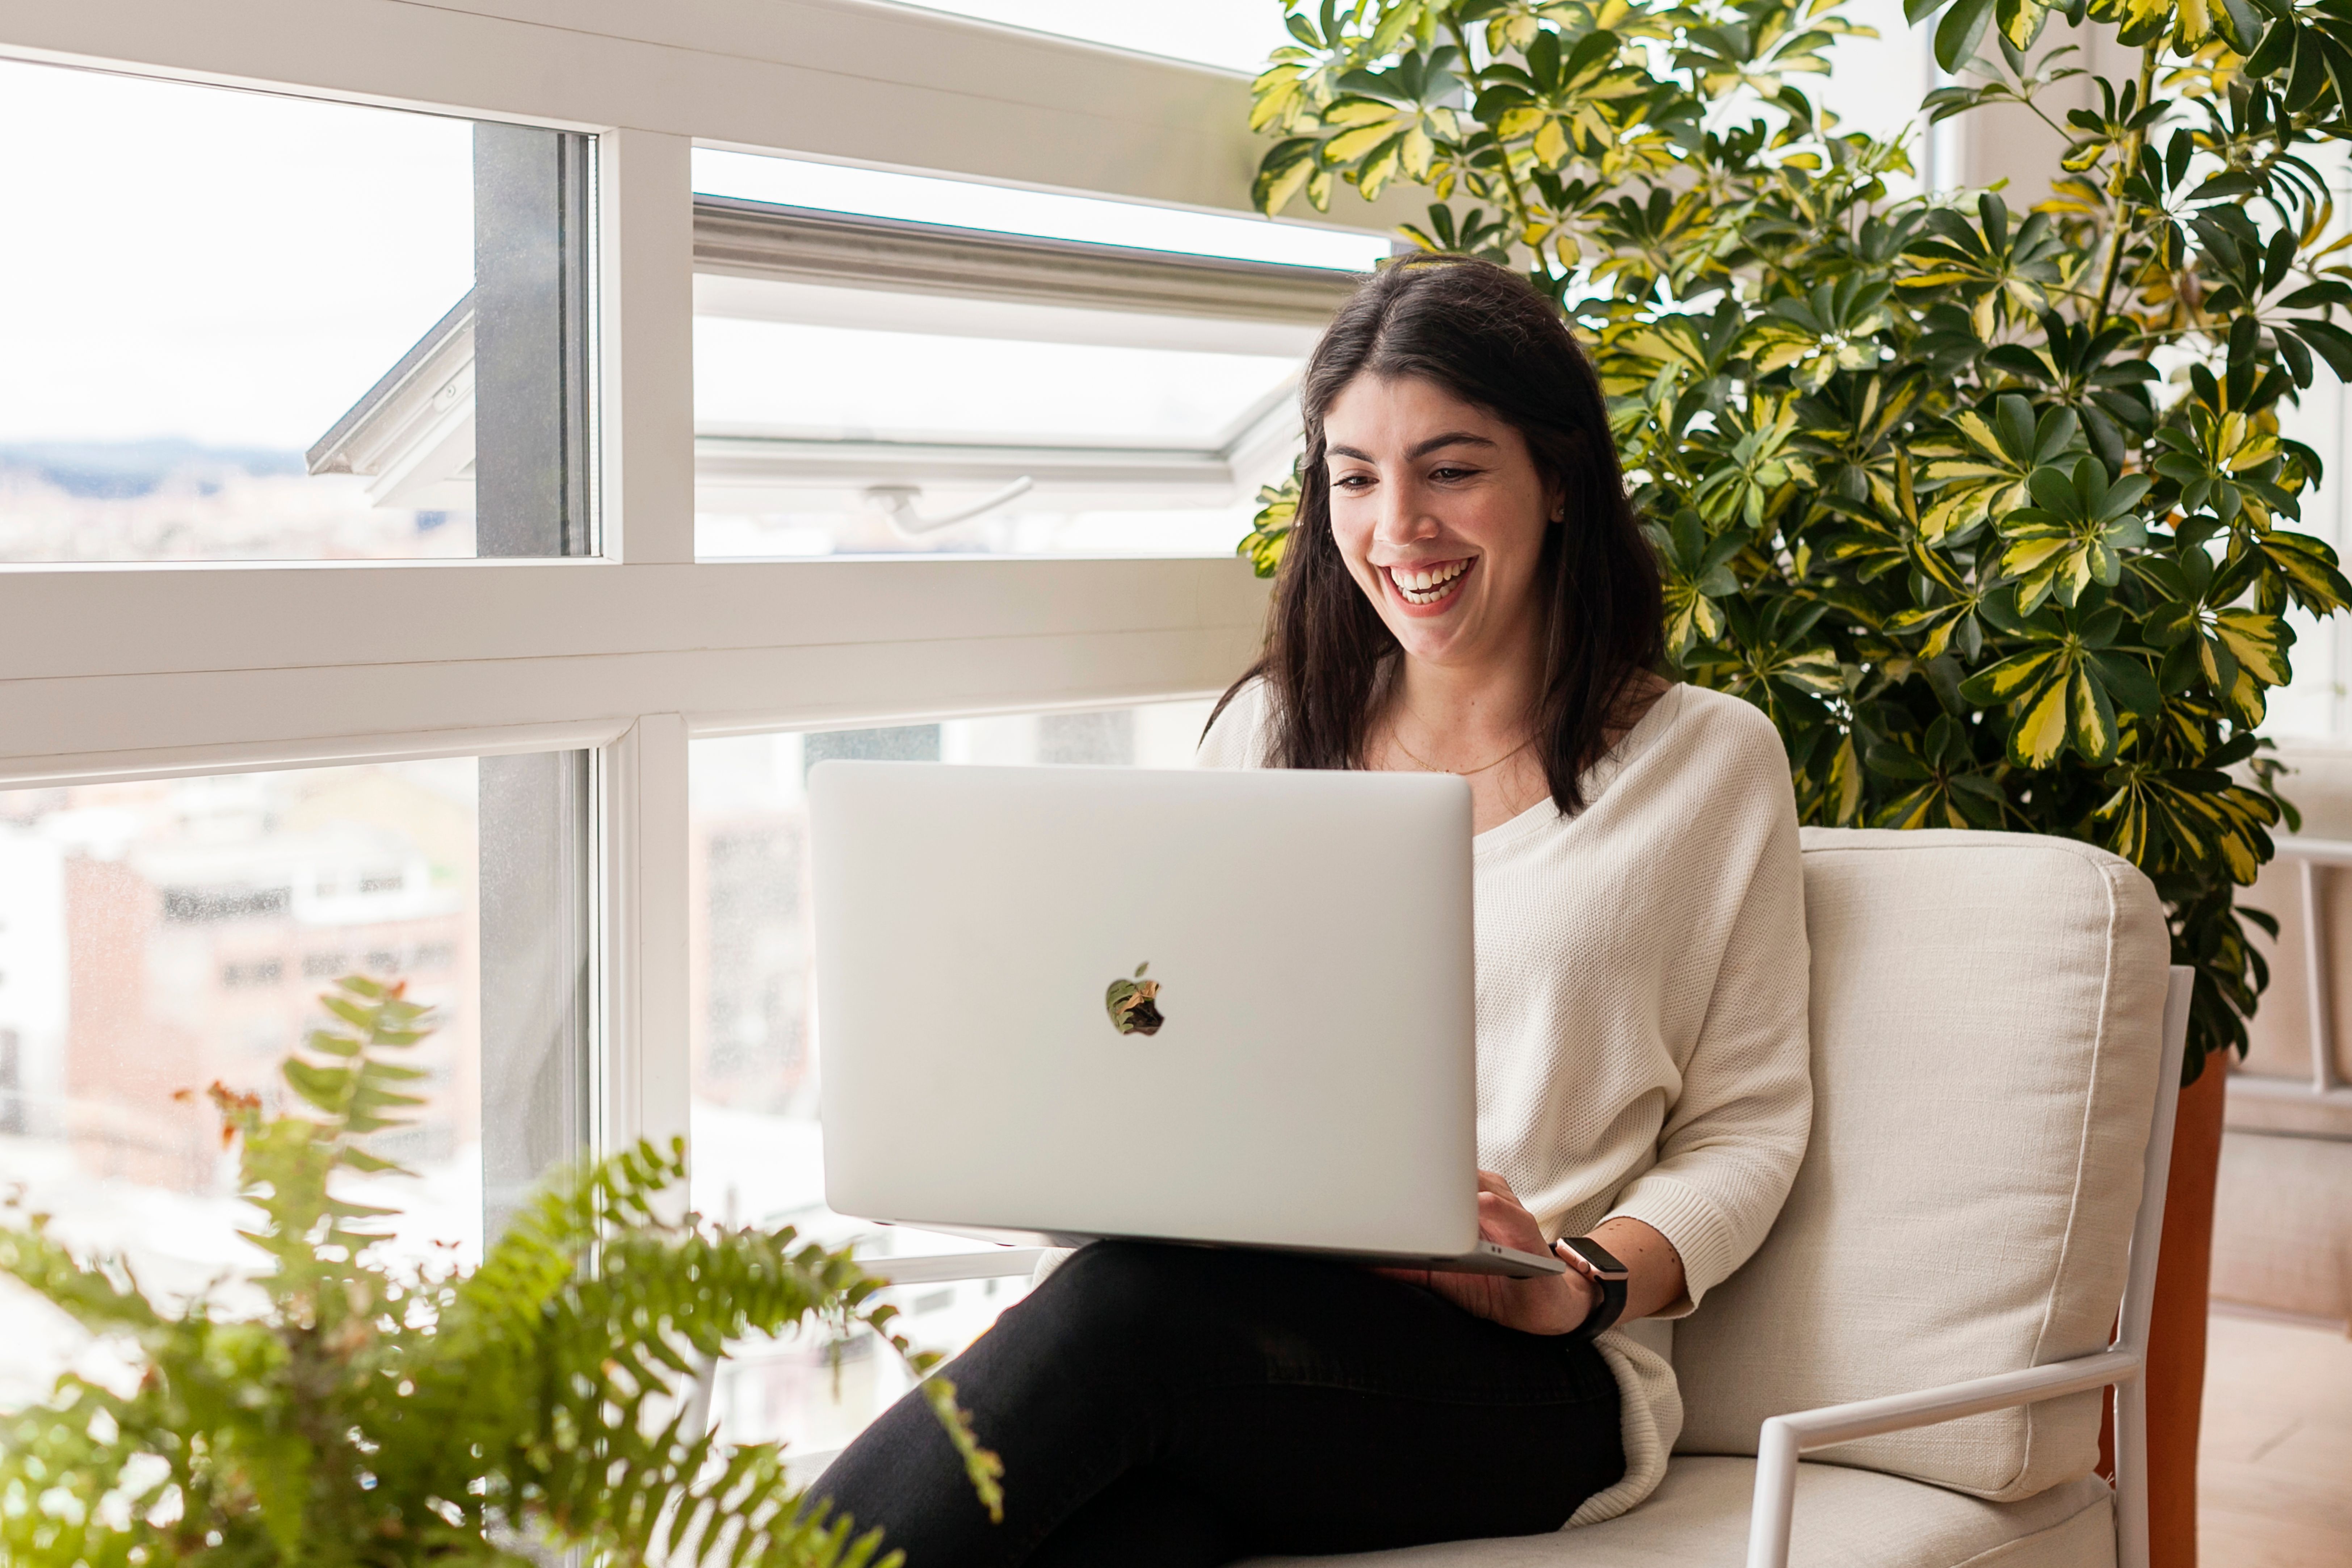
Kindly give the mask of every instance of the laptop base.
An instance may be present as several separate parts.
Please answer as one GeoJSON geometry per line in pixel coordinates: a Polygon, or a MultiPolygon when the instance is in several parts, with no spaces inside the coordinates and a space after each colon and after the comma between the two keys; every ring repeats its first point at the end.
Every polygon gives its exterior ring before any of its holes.
{"type": "Polygon", "coordinates": [[[1097,1235],[993,1228],[908,1221],[920,1225],[920,1228],[1005,1245],[1075,1248],[1096,1240],[1136,1240],[1172,1246],[1230,1247],[1253,1250],[1290,1252],[1336,1262],[1380,1268],[1532,1278],[1565,1273],[1566,1265],[1554,1254],[1528,1252],[1482,1239],[1467,1253],[1454,1256],[1356,1251],[1248,1243],[1228,1243],[1186,1238],[1097,1235]]]}

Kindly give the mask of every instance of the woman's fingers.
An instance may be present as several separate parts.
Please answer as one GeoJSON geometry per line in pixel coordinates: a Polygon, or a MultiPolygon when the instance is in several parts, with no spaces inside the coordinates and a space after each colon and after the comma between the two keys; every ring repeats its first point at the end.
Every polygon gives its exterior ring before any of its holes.
{"type": "Polygon", "coordinates": [[[1507,1179],[1498,1173],[1482,1170],[1478,1173],[1480,1189],[1478,1204],[1481,1234],[1486,1239],[1519,1250],[1541,1254],[1550,1249],[1538,1222],[1515,1193],[1507,1179]]]}
{"type": "Polygon", "coordinates": [[[1477,1173],[1481,1192],[1496,1193],[1517,1202],[1516,1194],[1506,1178],[1498,1173],[1482,1170],[1477,1173]]]}
{"type": "Polygon", "coordinates": [[[1539,1226],[1532,1215],[1514,1198],[1490,1193],[1480,1194],[1479,1217],[1481,1232],[1487,1239],[1524,1250],[1542,1251],[1546,1245],[1539,1226]]]}

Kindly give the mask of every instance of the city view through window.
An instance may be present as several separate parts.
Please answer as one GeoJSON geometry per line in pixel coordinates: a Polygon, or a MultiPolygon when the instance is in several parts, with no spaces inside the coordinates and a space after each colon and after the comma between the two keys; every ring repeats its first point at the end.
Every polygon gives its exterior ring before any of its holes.
{"type": "MultiPolygon", "coordinates": [[[[710,739],[693,742],[690,764],[693,1015],[693,1203],[705,1214],[743,1224],[790,1225],[833,1246],[855,1239],[865,1258],[966,1256],[972,1277],[893,1287],[902,1327],[920,1347],[957,1352],[1025,1292],[1027,1269],[991,1275],[992,1247],[968,1238],[872,1225],[835,1214],[824,1205],[817,1100],[821,1008],[814,992],[805,784],[808,769],[830,756],[1008,765],[1055,763],[1186,768],[1213,704],[1188,700],[1103,712],[1002,717],[887,729],[710,739]]],[[[784,1438],[803,1465],[821,1464],[909,1386],[895,1357],[863,1340],[838,1349],[807,1339],[742,1346],[720,1370],[713,1405],[723,1434],[735,1442],[784,1438]]]]}
{"type": "MultiPolygon", "coordinates": [[[[517,819],[516,790],[486,787],[550,772],[537,757],[444,760],[0,792],[0,1185],[79,1249],[121,1258],[152,1293],[173,1300],[212,1289],[236,1302],[236,1278],[262,1261],[235,1233],[252,1217],[235,1196],[235,1155],[224,1150],[205,1085],[258,1091],[272,1110],[289,1099],[277,1066],[306,1030],[325,1022],[316,998],[335,976],[354,972],[407,983],[411,997],[433,1005],[438,1030],[406,1059],[425,1072],[413,1124],[378,1136],[372,1147],[415,1173],[353,1183],[352,1196],[399,1207],[392,1254],[420,1264],[478,1258],[485,1227],[485,1104],[504,1128],[517,1121],[514,1050],[502,1046],[485,1070],[483,973],[503,991],[531,990],[510,937],[483,946],[484,799],[493,805],[490,838],[547,839],[551,824],[517,819]]],[[[46,1395],[55,1373],[90,1349],[62,1316],[14,1285],[0,1290],[0,1333],[16,1351],[0,1360],[0,1409],[46,1395]]],[[[507,1135],[490,1161],[512,1160],[507,1135]]]]}
{"type": "Polygon", "coordinates": [[[0,341],[8,344],[9,374],[0,387],[0,562],[397,559],[586,552],[585,412],[577,395],[551,417],[569,357],[585,354],[554,325],[556,294],[584,299],[589,139],[513,126],[18,62],[0,62],[0,132],[19,153],[0,164],[0,202],[16,219],[0,258],[0,341]],[[569,450],[551,455],[530,432],[561,425],[569,450]],[[543,496],[550,470],[578,494],[543,496]],[[575,514],[568,535],[547,512],[551,504],[575,514]]]}
{"type": "Polygon", "coordinates": [[[0,561],[407,557],[473,554],[471,505],[434,495],[404,506],[379,506],[366,477],[307,473],[305,452],[472,287],[472,128],[465,121],[21,63],[0,63],[0,124],[19,153],[0,165],[0,199],[20,221],[0,258],[0,337],[8,342],[12,370],[0,390],[0,561]],[[170,234],[170,265],[159,265],[157,235],[170,234]]]}

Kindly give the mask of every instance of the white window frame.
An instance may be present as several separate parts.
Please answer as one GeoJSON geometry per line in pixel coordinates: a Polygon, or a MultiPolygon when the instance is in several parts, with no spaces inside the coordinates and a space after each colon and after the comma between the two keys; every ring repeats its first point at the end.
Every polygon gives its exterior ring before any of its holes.
{"type": "MultiPolygon", "coordinates": [[[[1218,691],[1255,651],[1265,595],[1237,560],[694,562],[692,146],[765,152],[1226,213],[1244,212],[1258,145],[1246,129],[1245,77],[869,0],[0,0],[0,56],[585,131],[600,137],[599,367],[603,555],[587,560],[0,566],[0,786],[157,777],[341,763],[588,747],[596,753],[599,1038],[592,1068],[597,1143],[687,1135],[689,1099],[687,767],[692,736],[1123,705],[1218,691]]],[[[1399,213],[1362,207],[1352,228],[1377,233],[1399,213]]]]}

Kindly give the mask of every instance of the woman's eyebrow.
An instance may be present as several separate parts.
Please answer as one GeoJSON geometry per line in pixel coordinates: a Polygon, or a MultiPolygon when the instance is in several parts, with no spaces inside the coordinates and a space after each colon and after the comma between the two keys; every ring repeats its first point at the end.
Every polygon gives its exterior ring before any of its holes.
{"type": "MultiPolygon", "coordinates": [[[[1429,438],[1414,446],[1407,454],[1409,459],[1417,458],[1445,447],[1465,445],[1495,448],[1497,443],[1486,437],[1469,432],[1453,432],[1429,438]]],[[[1328,456],[1345,458],[1370,462],[1376,460],[1370,454],[1350,447],[1336,445],[1327,448],[1328,456]]]]}
{"type": "Polygon", "coordinates": [[[1495,448],[1496,442],[1471,432],[1452,432],[1430,438],[1420,443],[1412,448],[1408,455],[1412,458],[1417,458],[1435,450],[1450,446],[1467,445],[1495,448]]]}

